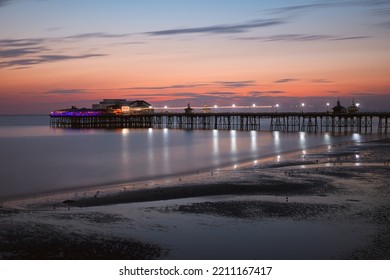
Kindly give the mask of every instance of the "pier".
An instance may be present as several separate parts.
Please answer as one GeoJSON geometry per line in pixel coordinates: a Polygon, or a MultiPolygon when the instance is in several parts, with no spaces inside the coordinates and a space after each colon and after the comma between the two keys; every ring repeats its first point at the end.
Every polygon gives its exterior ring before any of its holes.
{"type": "Polygon", "coordinates": [[[390,112],[364,112],[340,114],[325,112],[316,113],[304,112],[280,112],[266,113],[262,112],[242,113],[184,113],[162,112],[160,113],[152,113],[125,115],[115,115],[111,114],[93,115],[59,116],[51,115],[50,122],[50,127],[67,128],[104,128],[108,129],[115,128],[161,128],[195,130],[195,129],[208,130],[240,130],[244,131],[255,130],[286,131],[325,132],[346,132],[369,133],[386,133],[390,132],[390,112]]]}

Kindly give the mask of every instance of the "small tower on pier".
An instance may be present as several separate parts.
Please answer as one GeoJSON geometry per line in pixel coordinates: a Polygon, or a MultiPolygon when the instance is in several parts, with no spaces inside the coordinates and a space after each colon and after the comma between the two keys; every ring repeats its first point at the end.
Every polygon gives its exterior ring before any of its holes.
{"type": "Polygon", "coordinates": [[[187,114],[191,114],[193,112],[193,108],[191,108],[189,103],[188,102],[187,108],[184,109],[186,115],[187,114]]]}
{"type": "Polygon", "coordinates": [[[359,108],[355,102],[353,98],[352,103],[348,108],[348,113],[357,113],[359,110],[359,108]]]}
{"type": "Polygon", "coordinates": [[[202,109],[202,113],[210,113],[211,109],[208,107],[207,102],[202,109]]]}
{"type": "Polygon", "coordinates": [[[333,109],[333,113],[337,114],[346,113],[347,113],[347,109],[343,106],[341,104],[339,99],[338,98],[337,104],[336,106],[331,109],[333,109]]]}

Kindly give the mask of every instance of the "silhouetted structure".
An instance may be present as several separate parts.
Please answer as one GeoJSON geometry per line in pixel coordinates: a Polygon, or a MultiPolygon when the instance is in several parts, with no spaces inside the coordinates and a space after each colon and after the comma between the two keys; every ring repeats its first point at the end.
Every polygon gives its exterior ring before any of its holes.
{"type": "Polygon", "coordinates": [[[333,113],[339,114],[346,113],[347,113],[347,109],[343,106],[341,104],[339,99],[337,102],[337,105],[336,106],[331,109],[333,109],[333,113]]]}
{"type": "Polygon", "coordinates": [[[147,101],[141,100],[129,101],[125,99],[104,99],[98,104],[92,104],[92,110],[100,110],[104,111],[105,109],[108,113],[121,114],[132,114],[149,113],[153,113],[154,111],[153,107],[147,101]]]}
{"type": "Polygon", "coordinates": [[[132,101],[128,101],[125,99],[105,99],[98,104],[93,104],[92,109],[86,108],[79,109],[73,106],[69,109],[63,109],[54,111],[50,113],[50,117],[69,116],[90,116],[113,115],[120,115],[143,114],[154,113],[154,109],[148,102],[141,100],[132,101]]]}
{"type": "Polygon", "coordinates": [[[377,131],[387,133],[390,127],[389,125],[390,113],[373,112],[355,113],[344,113],[340,114],[324,112],[318,113],[295,112],[289,113],[278,112],[268,113],[190,113],[175,113],[169,112],[127,115],[104,114],[88,115],[88,111],[80,115],[51,115],[50,121],[50,125],[54,127],[73,128],[165,128],[188,129],[188,130],[199,129],[240,130],[261,130],[284,131],[308,131],[319,132],[323,131],[334,132],[345,132],[372,133],[374,124],[378,122],[377,131]]]}
{"type": "Polygon", "coordinates": [[[187,114],[191,114],[193,111],[192,107],[191,109],[189,102],[187,108],[184,109],[185,113],[187,114]]]}
{"type": "Polygon", "coordinates": [[[352,103],[347,109],[348,113],[357,113],[359,110],[359,108],[356,104],[354,100],[353,98],[352,103]]]}

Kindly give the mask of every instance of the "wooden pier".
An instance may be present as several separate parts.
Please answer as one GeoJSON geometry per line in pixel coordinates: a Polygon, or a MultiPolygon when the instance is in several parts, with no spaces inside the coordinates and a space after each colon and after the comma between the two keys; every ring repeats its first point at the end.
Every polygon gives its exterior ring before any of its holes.
{"type": "Polygon", "coordinates": [[[76,116],[51,116],[50,123],[51,127],[66,128],[167,128],[192,130],[196,129],[209,130],[215,129],[220,130],[241,130],[245,131],[254,130],[289,131],[324,132],[389,133],[390,131],[390,112],[365,112],[342,114],[326,113],[293,112],[255,113],[178,113],[166,112],[164,113],[121,115],[76,116]]]}

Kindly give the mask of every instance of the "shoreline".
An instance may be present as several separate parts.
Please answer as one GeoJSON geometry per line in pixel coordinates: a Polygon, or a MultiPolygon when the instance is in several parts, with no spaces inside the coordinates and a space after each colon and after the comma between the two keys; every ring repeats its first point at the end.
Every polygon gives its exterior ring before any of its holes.
{"type": "MultiPolygon", "coordinates": [[[[53,192],[30,195],[2,200],[2,207],[7,208],[41,210],[50,210],[54,208],[85,207],[127,203],[145,202],[186,198],[191,198],[201,196],[258,194],[263,192],[267,193],[266,188],[260,189],[252,186],[257,183],[250,179],[259,172],[273,168],[281,169],[320,168],[330,167],[339,164],[351,164],[355,166],[383,166],[382,162],[369,163],[364,161],[339,162],[331,159],[356,154],[352,151],[341,153],[336,149],[356,147],[360,145],[370,145],[390,141],[390,138],[379,138],[373,140],[358,142],[350,142],[339,143],[329,146],[325,145],[307,149],[303,155],[301,150],[290,151],[286,153],[269,155],[259,160],[243,161],[235,164],[231,164],[209,171],[186,172],[182,174],[168,175],[158,179],[139,180],[133,181],[63,190],[53,192]],[[238,188],[241,184],[244,188],[238,188]],[[72,201],[64,204],[65,201],[72,201]]],[[[275,194],[289,191],[289,189],[280,188],[272,193],[275,194]]]]}
{"type": "MultiPolygon", "coordinates": [[[[155,194],[163,188],[176,189],[182,189],[190,187],[198,187],[200,183],[214,184],[220,184],[225,185],[231,179],[238,176],[232,176],[232,172],[243,174],[249,170],[260,169],[274,167],[282,167],[278,162],[284,163],[286,168],[301,164],[311,165],[316,164],[315,159],[310,162],[304,159],[305,155],[300,159],[302,155],[302,149],[291,151],[279,154],[266,155],[262,158],[258,160],[243,160],[234,164],[226,164],[216,169],[208,170],[201,170],[194,172],[188,172],[177,174],[167,175],[162,177],[135,180],[130,182],[121,182],[109,184],[74,188],[34,194],[30,194],[14,197],[0,199],[0,206],[6,208],[29,208],[32,204],[36,209],[39,205],[45,208],[49,208],[53,206],[60,207],[62,202],[67,200],[78,201],[83,200],[83,202],[76,203],[78,207],[84,207],[120,203],[126,203],[126,200],[120,199],[112,203],[103,202],[95,204],[90,199],[102,198],[102,196],[118,196],[123,194],[132,192],[145,198],[138,201],[135,199],[131,199],[127,202],[133,202],[152,201],[162,199],[169,199],[164,196],[153,199],[146,199],[147,196],[155,194]],[[221,174],[228,174],[229,179],[225,180],[221,179],[221,174]]],[[[342,143],[338,143],[330,146],[324,145],[310,148],[305,150],[306,153],[320,152],[324,153],[330,149],[335,149],[374,142],[379,142],[390,138],[381,137],[360,142],[350,141],[342,143]]],[[[183,198],[183,195],[176,195],[171,199],[178,198],[183,198]]],[[[206,191],[202,196],[208,195],[206,191]]],[[[329,160],[325,163],[329,164],[329,160]]]]}
{"type": "Polygon", "coordinates": [[[390,137],[366,142],[339,144],[332,147],[317,147],[309,150],[268,158],[256,164],[252,161],[232,167],[204,173],[172,177],[154,183],[150,181],[128,186],[120,185],[107,189],[93,190],[87,197],[73,192],[60,195],[13,202],[0,209],[0,222],[4,225],[0,230],[0,259],[187,259],[390,259],[390,186],[386,176],[390,169],[390,137]],[[29,238],[32,248],[49,247],[40,254],[35,253],[23,240],[29,238]],[[90,250],[93,248],[103,248],[100,254],[90,250]],[[58,247],[62,253],[58,254],[58,247]]]}
{"type": "MultiPolygon", "coordinates": [[[[240,160],[234,164],[233,163],[225,164],[213,169],[205,168],[195,171],[145,178],[141,178],[130,181],[124,181],[88,186],[82,186],[69,189],[68,188],[50,191],[0,198],[1,203],[13,205],[18,204],[18,202],[39,200],[43,198],[72,196],[73,195],[81,193],[93,194],[98,191],[100,192],[120,190],[124,187],[127,189],[135,189],[149,186],[150,185],[154,185],[158,186],[171,184],[178,185],[179,178],[187,178],[187,181],[196,181],[201,180],[209,174],[213,173],[216,174],[221,171],[231,171],[244,169],[252,164],[254,160],[252,159],[240,160]]],[[[256,160],[259,164],[273,162],[278,155],[278,153],[264,155],[260,160],[256,160]]],[[[302,150],[298,149],[296,150],[290,151],[280,154],[279,155],[285,158],[295,158],[302,150]]],[[[355,142],[350,141],[348,142],[334,144],[332,147],[337,147],[341,145],[343,146],[351,144],[355,142]]],[[[325,149],[326,145],[309,148],[307,151],[325,149]]]]}

